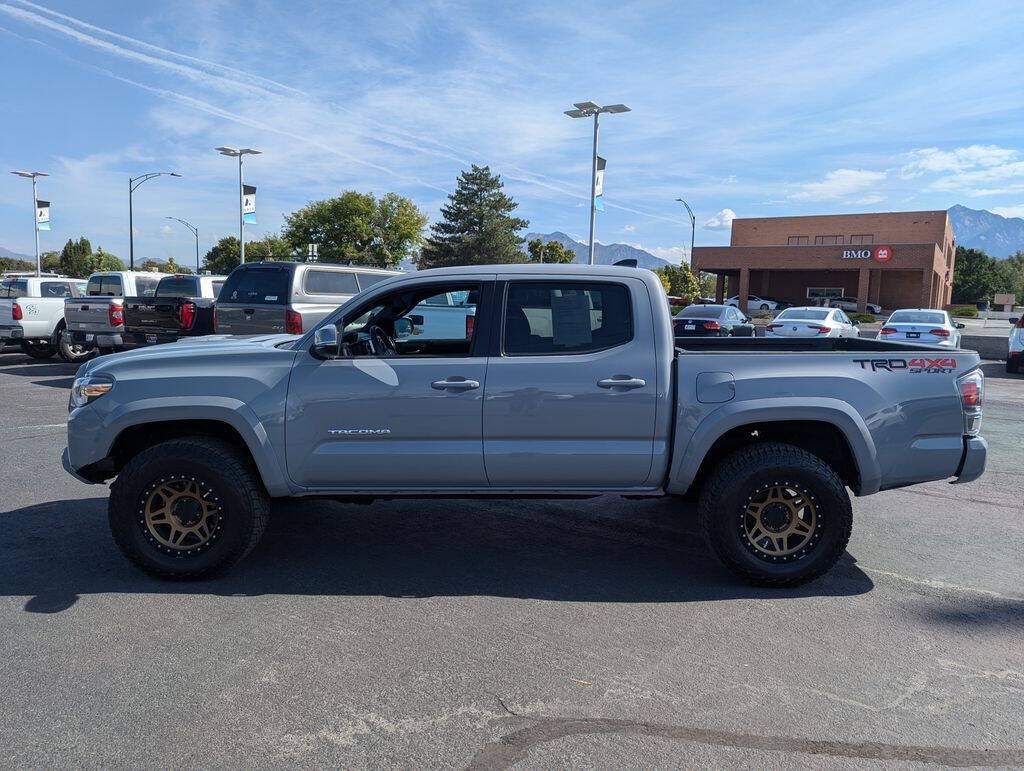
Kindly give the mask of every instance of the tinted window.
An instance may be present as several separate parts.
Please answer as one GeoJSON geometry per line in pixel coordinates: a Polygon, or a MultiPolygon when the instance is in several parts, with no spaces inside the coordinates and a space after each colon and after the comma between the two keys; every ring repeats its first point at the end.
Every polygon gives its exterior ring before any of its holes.
{"type": "Polygon", "coordinates": [[[305,292],[314,294],[352,295],[358,293],[359,289],[354,273],[322,270],[308,270],[305,279],[305,292]]]}
{"type": "Polygon", "coordinates": [[[23,279],[5,279],[0,287],[0,296],[14,298],[24,297],[27,293],[27,281],[23,279]]]}
{"type": "Polygon", "coordinates": [[[225,282],[217,301],[227,303],[260,304],[287,304],[289,300],[290,271],[284,268],[249,268],[242,267],[234,269],[225,282]]]}
{"type": "Polygon", "coordinates": [[[157,287],[162,279],[151,277],[135,276],[135,286],[137,296],[148,297],[155,296],[157,287]]]}
{"type": "Polygon", "coordinates": [[[887,323],[907,323],[930,324],[946,324],[946,319],[945,314],[940,312],[904,311],[897,311],[892,314],[887,323]]]}
{"type": "Polygon", "coordinates": [[[66,282],[43,281],[40,286],[40,297],[71,297],[71,286],[66,282]]]}
{"type": "Polygon", "coordinates": [[[829,310],[807,309],[798,309],[786,309],[775,318],[778,320],[806,320],[821,321],[826,319],[830,312],[829,310]]]}
{"type": "Polygon", "coordinates": [[[385,274],[380,274],[359,272],[357,273],[359,285],[361,289],[365,289],[377,283],[390,277],[385,274]]]}
{"type": "Polygon", "coordinates": [[[720,318],[725,309],[721,306],[692,305],[685,308],[676,314],[676,318],[720,318]]]}
{"type": "Polygon", "coordinates": [[[170,276],[160,280],[156,289],[156,296],[161,297],[195,297],[200,294],[198,285],[199,279],[194,277],[180,276],[170,276]]]}
{"type": "Polygon", "coordinates": [[[602,349],[625,343],[632,338],[632,318],[627,287],[619,284],[559,282],[511,282],[508,289],[504,322],[504,351],[508,354],[544,354],[577,353],[602,349]]]}

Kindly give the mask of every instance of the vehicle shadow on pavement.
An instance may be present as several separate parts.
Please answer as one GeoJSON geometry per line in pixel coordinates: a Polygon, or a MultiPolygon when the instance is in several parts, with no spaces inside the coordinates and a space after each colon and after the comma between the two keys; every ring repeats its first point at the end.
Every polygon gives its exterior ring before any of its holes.
{"type": "Polygon", "coordinates": [[[275,504],[272,520],[259,547],[228,574],[203,581],[163,582],[139,573],[117,550],[107,528],[105,497],[42,503],[2,514],[0,596],[27,596],[26,612],[55,613],[69,608],[83,595],[119,592],[235,596],[274,594],[407,597],[488,596],[582,602],[676,603],[743,598],[787,599],[815,596],[851,596],[871,591],[873,583],[848,554],[823,578],[794,589],[765,589],[744,584],[723,568],[707,550],[697,530],[692,507],[673,501],[625,501],[614,497],[587,501],[583,514],[567,511],[566,502],[449,500],[380,502],[366,506],[325,501],[288,501],[275,504]],[[637,521],[613,519],[600,515],[600,509],[640,510],[637,521]]]}
{"type": "Polygon", "coordinates": [[[1005,363],[999,362],[991,362],[982,364],[980,368],[984,374],[986,378],[998,379],[1017,380],[1024,379],[1024,372],[1013,374],[1006,372],[1005,363]]]}

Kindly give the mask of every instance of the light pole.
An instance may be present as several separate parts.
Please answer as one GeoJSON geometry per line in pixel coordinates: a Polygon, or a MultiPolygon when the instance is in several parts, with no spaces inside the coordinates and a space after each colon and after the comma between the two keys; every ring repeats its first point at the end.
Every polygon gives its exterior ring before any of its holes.
{"type": "Polygon", "coordinates": [[[249,148],[243,148],[239,149],[223,146],[215,148],[222,155],[238,158],[239,182],[239,231],[240,253],[240,263],[244,265],[245,259],[244,228],[243,203],[244,197],[243,174],[243,156],[247,154],[261,154],[261,151],[249,148]]]}
{"type": "Polygon", "coordinates": [[[694,246],[695,224],[695,216],[689,204],[681,198],[677,198],[676,201],[682,203],[686,209],[691,221],[691,250],[689,260],[692,267],[692,253],[694,246]]]}
{"type": "Polygon", "coordinates": [[[166,175],[174,177],[181,177],[180,174],[173,172],[151,172],[135,178],[129,178],[129,225],[130,247],[130,270],[134,270],[134,249],[133,238],[134,234],[133,221],[133,192],[143,183],[157,176],[166,175]]]}
{"type": "Polygon", "coordinates": [[[39,241],[38,215],[36,178],[42,176],[49,176],[48,173],[34,171],[32,172],[18,170],[10,173],[18,176],[32,179],[33,215],[35,243],[36,271],[37,276],[41,276],[41,269],[39,241]]]}
{"type": "Polygon", "coordinates": [[[564,112],[571,118],[581,118],[593,116],[593,141],[591,187],[590,219],[589,236],[589,254],[588,263],[594,265],[594,237],[596,210],[597,149],[598,149],[599,118],[600,113],[622,113],[630,111],[630,108],[623,104],[606,105],[602,107],[593,102],[574,103],[575,109],[564,112]]]}
{"type": "Polygon", "coordinates": [[[168,216],[165,218],[174,220],[186,226],[190,230],[192,231],[195,237],[196,245],[196,262],[197,268],[196,270],[197,276],[200,272],[199,249],[199,239],[198,228],[185,220],[172,216],[168,216]]]}

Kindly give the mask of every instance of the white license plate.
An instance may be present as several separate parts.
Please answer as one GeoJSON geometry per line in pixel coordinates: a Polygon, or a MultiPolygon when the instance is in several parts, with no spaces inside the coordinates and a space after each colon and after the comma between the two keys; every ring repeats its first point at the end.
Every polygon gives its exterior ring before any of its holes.
{"type": "Polygon", "coordinates": [[[153,334],[146,334],[145,339],[147,344],[152,344],[157,342],[157,335],[153,334]]]}
{"type": "Polygon", "coordinates": [[[685,323],[684,326],[685,329],[689,329],[691,330],[695,328],[695,325],[692,323],[685,323]]]}
{"type": "Polygon", "coordinates": [[[85,341],[88,342],[93,342],[95,338],[96,337],[92,334],[86,334],[85,337],[85,341]]]}

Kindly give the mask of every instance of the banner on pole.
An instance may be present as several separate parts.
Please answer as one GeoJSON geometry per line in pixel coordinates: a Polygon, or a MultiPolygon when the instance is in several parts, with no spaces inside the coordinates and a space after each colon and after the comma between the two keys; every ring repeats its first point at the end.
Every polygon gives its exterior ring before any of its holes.
{"type": "Polygon", "coordinates": [[[605,211],[603,200],[603,183],[606,163],[606,159],[597,156],[597,162],[595,184],[595,208],[599,211],[605,211]]]}
{"type": "Polygon", "coordinates": [[[47,231],[51,230],[50,221],[50,201],[36,200],[36,221],[37,229],[47,231]]]}
{"type": "Polygon", "coordinates": [[[243,221],[246,224],[257,224],[256,215],[256,186],[248,185],[243,184],[243,201],[242,205],[243,221]]]}

